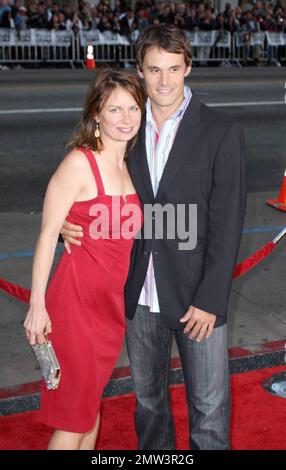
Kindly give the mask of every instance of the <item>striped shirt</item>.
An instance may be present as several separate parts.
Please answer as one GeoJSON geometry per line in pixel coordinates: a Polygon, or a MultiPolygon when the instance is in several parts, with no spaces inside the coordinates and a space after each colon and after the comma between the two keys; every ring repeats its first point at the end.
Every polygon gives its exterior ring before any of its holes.
{"type": "MultiPolygon", "coordinates": [[[[191,99],[192,93],[190,88],[185,86],[184,89],[184,100],[178,109],[169,119],[165,120],[161,128],[160,135],[158,132],[152,115],[150,99],[147,99],[146,108],[146,153],[154,196],[156,195],[163,172],[171,150],[177,131],[186,109],[191,99]]],[[[140,296],[138,304],[142,305],[149,306],[151,312],[160,312],[154,272],[152,254],[151,252],[146,278],[140,296]]]]}

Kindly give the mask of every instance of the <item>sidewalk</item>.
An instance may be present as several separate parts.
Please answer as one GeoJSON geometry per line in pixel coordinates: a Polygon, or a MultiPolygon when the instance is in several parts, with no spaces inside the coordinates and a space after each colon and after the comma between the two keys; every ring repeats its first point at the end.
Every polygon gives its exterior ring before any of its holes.
{"type": "MultiPolygon", "coordinates": [[[[232,372],[238,372],[285,363],[286,341],[286,291],[285,287],[286,271],[286,241],[284,238],[270,256],[254,269],[239,279],[234,281],[228,310],[229,326],[229,349],[232,372]]],[[[37,407],[40,376],[40,372],[32,350],[26,340],[22,326],[28,307],[0,291],[0,320],[1,324],[0,335],[0,415],[37,407]]],[[[1,234],[0,257],[0,277],[29,288],[31,280],[32,254],[40,225],[42,214],[0,213],[1,234]]],[[[277,196],[277,193],[249,193],[244,232],[239,255],[239,261],[247,257],[274,237],[286,223],[285,213],[277,211],[265,205],[266,198],[277,196]]],[[[105,392],[106,395],[129,392],[132,388],[129,370],[129,363],[125,343],[124,344],[113,377],[105,392]]],[[[176,345],[172,346],[172,382],[182,382],[182,373],[176,345]]]]}

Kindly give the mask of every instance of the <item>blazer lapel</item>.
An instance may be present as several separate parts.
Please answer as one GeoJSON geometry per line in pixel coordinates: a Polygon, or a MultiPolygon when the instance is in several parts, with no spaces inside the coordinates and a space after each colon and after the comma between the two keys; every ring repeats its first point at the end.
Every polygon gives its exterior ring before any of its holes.
{"type": "Polygon", "coordinates": [[[150,198],[154,201],[154,196],[153,191],[147,159],[146,150],[146,114],[142,115],[142,120],[136,144],[132,151],[132,155],[128,156],[128,159],[131,158],[133,164],[134,162],[134,167],[130,165],[130,168],[129,168],[131,176],[138,181],[139,185],[139,180],[144,183],[144,186],[147,191],[150,198]]]}
{"type": "Polygon", "coordinates": [[[193,93],[189,104],[185,112],[177,132],[172,148],[164,169],[159,185],[156,197],[156,200],[160,198],[166,188],[174,178],[179,168],[187,157],[190,156],[191,149],[194,149],[196,143],[199,139],[200,135],[200,126],[197,125],[200,123],[200,102],[193,93]],[[192,146],[190,150],[190,141],[192,146]]]}

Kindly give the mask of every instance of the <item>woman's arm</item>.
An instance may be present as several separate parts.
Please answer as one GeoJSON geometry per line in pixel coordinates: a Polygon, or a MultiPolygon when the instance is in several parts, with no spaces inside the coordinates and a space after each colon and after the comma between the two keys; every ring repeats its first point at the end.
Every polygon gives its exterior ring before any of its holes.
{"type": "Polygon", "coordinates": [[[48,313],[45,307],[45,293],[50,273],[54,258],[59,233],[70,208],[86,184],[86,160],[82,153],[74,150],[63,160],[49,182],[44,201],[41,227],[39,236],[37,240],[32,271],[32,282],[30,302],[30,307],[24,323],[26,334],[31,345],[37,342],[41,344],[45,341],[44,334],[44,329],[47,333],[51,331],[51,324],[48,313]]]}

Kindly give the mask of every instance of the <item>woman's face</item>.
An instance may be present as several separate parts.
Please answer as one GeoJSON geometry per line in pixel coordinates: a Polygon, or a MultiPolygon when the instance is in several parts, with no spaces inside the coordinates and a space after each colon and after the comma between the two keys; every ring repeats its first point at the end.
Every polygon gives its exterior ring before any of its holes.
{"type": "Polygon", "coordinates": [[[129,92],[121,87],[117,87],[111,94],[104,106],[101,112],[98,116],[95,116],[95,120],[99,123],[101,138],[103,144],[107,143],[108,141],[127,142],[133,138],[137,133],[139,129],[141,121],[141,111],[135,100],[129,92]]]}

